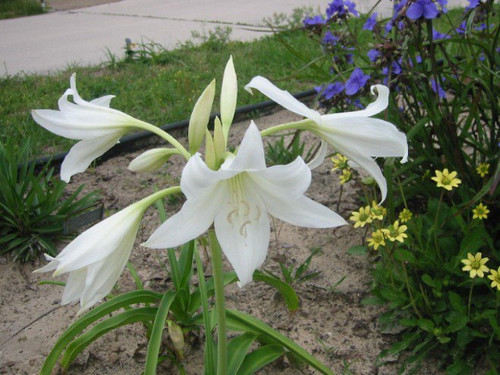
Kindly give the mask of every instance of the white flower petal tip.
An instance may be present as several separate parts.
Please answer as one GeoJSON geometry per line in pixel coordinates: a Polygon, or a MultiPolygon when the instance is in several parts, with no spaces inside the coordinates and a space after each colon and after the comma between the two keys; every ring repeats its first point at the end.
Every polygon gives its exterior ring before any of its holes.
{"type": "Polygon", "coordinates": [[[81,305],[81,311],[88,309],[108,294],[112,289],[126,265],[132,249],[143,213],[147,206],[146,199],[130,206],[95,225],[81,234],[76,238],[54,258],[46,257],[51,262],[35,272],[43,272],[54,271],[54,276],[69,273],[61,303],[66,304],[79,300],[81,305]]]}
{"type": "MultiPolygon", "coordinates": [[[[291,111],[308,118],[314,123],[310,126],[310,131],[319,136],[337,152],[343,155],[360,166],[375,178],[381,190],[381,194],[384,201],[386,194],[387,184],[378,166],[373,159],[377,157],[401,157],[402,164],[408,160],[408,147],[406,135],[397,129],[392,123],[379,119],[371,117],[385,110],[389,104],[389,88],[383,85],[375,85],[371,87],[372,94],[377,93],[377,99],[362,110],[349,112],[321,115],[317,112],[308,108],[287,92],[279,89],[266,79],[258,76],[253,78],[246,87],[247,90],[256,89],[277,103],[291,111]]],[[[317,167],[321,162],[326,154],[325,150],[321,150],[310,164],[312,168],[317,167]]]]}
{"type": "Polygon", "coordinates": [[[235,157],[229,157],[218,171],[210,170],[198,153],[189,159],[183,171],[181,178],[181,188],[187,199],[180,211],[162,224],[142,246],[154,248],[171,248],[179,246],[197,237],[214,225],[215,233],[223,251],[236,273],[242,286],[252,281],[253,272],[261,266],[266,258],[270,237],[269,214],[295,225],[322,228],[334,227],[346,224],[345,220],[326,207],[307,198],[304,194],[311,182],[311,171],[300,157],[288,165],[266,167],[262,138],[255,124],[251,121],[235,157]]]}
{"type": "Polygon", "coordinates": [[[76,86],[76,77],[74,73],[70,79],[70,88],[65,91],[58,101],[59,110],[34,109],[31,113],[34,121],[49,131],[63,137],[82,141],[75,145],[65,159],[66,165],[62,174],[64,180],[68,182],[72,175],[84,171],[92,161],[100,156],[118,142],[119,138],[125,134],[131,127],[143,128],[146,124],[118,110],[109,108],[110,102],[113,96],[109,95],[89,101],[83,100],[78,93],[76,86]],[[72,95],[73,101],[67,99],[72,95]]]}

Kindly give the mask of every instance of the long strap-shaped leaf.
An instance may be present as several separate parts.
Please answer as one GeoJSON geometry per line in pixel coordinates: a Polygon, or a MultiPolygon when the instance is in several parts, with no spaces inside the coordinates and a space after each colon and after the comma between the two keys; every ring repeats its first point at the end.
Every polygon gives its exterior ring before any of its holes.
{"type": "Polygon", "coordinates": [[[116,297],[98,306],[84,315],[64,331],[55,344],[44,363],[40,373],[42,375],[50,375],[59,357],[66,347],[76,336],[80,334],[90,325],[104,316],[124,307],[139,303],[151,303],[159,301],[162,295],[156,293],[144,290],[130,292],[116,297]]]}
{"type": "Polygon", "coordinates": [[[332,371],[304,349],[292,340],[278,332],[268,325],[260,320],[249,315],[232,309],[226,309],[228,328],[240,331],[253,332],[259,335],[263,335],[267,339],[281,345],[293,353],[314,368],[327,375],[333,375],[332,371]]]}
{"type": "Polygon", "coordinates": [[[168,290],[164,295],[157,310],[148,346],[144,375],[155,375],[158,358],[163,330],[165,327],[165,322],[171,305],[175,298],[176,293],[168,290]]]}
{"type": "Polygon", "coordinates": [[[268,364],[279,358],[281,356],[286,352],[282,345],[276,344],[267,344],[255,350],[247,355],[244,360],[241,364],[236,374],[239,375],[251,375],[268,364]]]}
{"type": "Polygon", "coordinates": [[[111,317],[97,324],[69,344],[61,361],[62,368],[66,370],[77,355],[81,353],[84,349],[98,338],[108,332],[121,326],[138,322],[153,320],[158,308],[148,307],[143,307],[126,311],[111,317]]]}
{"type": "Polygon", "coordinates": [[[299,299],[295,291],[292,286],[274,277],[265,274],[257,270],[253,275],[253,280],[262,281],[275,288],[278,290],[285,300],[288,310],[291,312],[297,311],[299,307],[299,299]]]}

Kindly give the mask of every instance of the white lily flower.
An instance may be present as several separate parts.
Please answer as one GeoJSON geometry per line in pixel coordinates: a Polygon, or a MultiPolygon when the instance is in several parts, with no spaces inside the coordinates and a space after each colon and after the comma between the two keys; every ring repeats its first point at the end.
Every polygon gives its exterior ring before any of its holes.
{"type": "Polygon", "coordinates": [[[32,111],[32,117],[38,124],[55,134],[71,139],[82,140],[73,146],[63,162],[61,168],[61,179],[68,183],[72,175],[85,171],[91,162],[103,154],[118,142],[121,137],[132,127],[138,127],[143,128],[147,124],[120,111],[109,108],[112,95],[100,97],[89,102],[82,99],[78,93],[76,86],[76,77],[74,73],[70,80],[70,86],[58,101],[59,110],[36,109],[32,111]],[[68,100],[69,95],[73,97],[74,103],[68,100]]]}
{"type": "Polygon", "coordinates": [[[215,232],[222,249],[235,271],[242,286],[251,281],[254,270],[262,265],[266,257],[270,236],[270,225],[268,213],[277,218],[299,226],[318,228],[334,227],[346,224],[343,218],[326,207],[308,198],[304,194],[311,182],[311,171],[300,157],[290,164],[266,168],[264,150],[261,135],[253,121],[246,132],[236,156],[227,158],[219,170],[214,171],[206,165],[199,154],[194,155],[185,166],[181,178],[181,188],[187,199],[180,211],[161,225],[143,245],[152,248],[169,248],[179,246],[201,235],[214,223],[215,232]]]}
{"type": "Polygon", "coordinates": [[[67,304],[79,299],[81,307],[79,313],[89,308],[110,293],[126,265],[133,247],[141,219],[145,210],[163,192],[159,192],[131,205],[100,222],[78,236],[54,258],[46,255],[50,263],[34,272],[43,272],[54,271],[54,276],[62,274],[69,273],[61,304],[67,304]]]}
{"type": "Polygon", "coordinates": [[[378,97],[363,110],[322,115],[318,112],[309,108],[295,98],[288,92],[277,87],[264,77],[256,76],[245,87],[250,93],[252,88],[257,89],[272,100],[289,110],[310,119],[314,123],[303,127],[322,138],[322,144],[317,156],[309,165],[313,168],[320,165],[327,154],[327,144],[333,147],[335,151],[343,155],[367,171],[376,181],[380,188],[383,202],[387,194],[387,183],[378,165],[372,157],[402,157],[401,162],[406,162],[408,155],[408,147],[406,135],[389,122],[370,117],[387,109],[389,98],[389,89],[382,85],[376,85],[371,87],[372,94],[376,88],[378,97]]]}

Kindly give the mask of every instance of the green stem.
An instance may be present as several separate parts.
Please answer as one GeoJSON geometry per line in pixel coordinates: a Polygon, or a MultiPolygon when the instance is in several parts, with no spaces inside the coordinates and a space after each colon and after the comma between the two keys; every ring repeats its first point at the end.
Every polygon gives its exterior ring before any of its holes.
{"type": "Polygon", "coordinates": [[[279,132],[287,130],[306,130],[311,124],[315,124],[312,120],[308,119],[304,119],[304,120],[277,125],[261,131],[261,136],[268,136],[276,133],[279,132]]]}
{"type": "Polygon", "coordinates": [[[474,280],[472,280],[471,286],[469,291],[468,306],[468,317],[470,321],[470,316],[471,306],[472,296],[474,284],[474,280]]]}
{"type": "Polygon", "coordinates": [[[191,155],[183,145],[175,138],[171,135],[165,131],[158,127],[148,123],[141,121],[138,127],[147,131],[149,131],[159,136],[168,142],[177,149],[186,160],[190,159],[191,155]]]}
{"type": "Polygon", "coordinates": [[[439,216],[442,202],[444,194],[444,189],[441,193],[436,212],[436,214],[434,222],[434,238],[435,252],[437,256],[437,259],[441,259],[441,256],[438,241],[437,235],[438,223],[439,216]]]}
{"type": "Polygon", "coordinates": [[[217,354],[217,375],[227,375],[227,361],[226,316],[224,290],[222,250],[216,236],[214,230],[209,230],[209,241],[212,254],[211,258],[216,302],[217,330],[218,341],[217,344],[218,349],[217,354]]]}
{"type": "Polygon", "coordinates": [[[136,203],[143,203],[146,208],[148,207],[156,201],[169,195],[176,194],[181,192],[181,187],[179,186],[176,186],[158,191],[136,203]]]}

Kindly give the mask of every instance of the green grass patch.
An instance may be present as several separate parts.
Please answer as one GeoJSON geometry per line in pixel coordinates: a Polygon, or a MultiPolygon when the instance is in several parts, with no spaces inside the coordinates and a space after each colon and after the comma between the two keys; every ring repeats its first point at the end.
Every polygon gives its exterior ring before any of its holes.
{"type": "MultiPolygon", "coordinates": [[[[128,62],[123,58],[110,57],[107,64],[89,67],[74,67],[50,76],[42,75],[18,75],[0,79],[0,141],[10,140],[21,145],[23,138],[29,137],[35,141],[32,145],[39,156],[49,155],[69,149],[72,143],[45,130],[33,121],[30,114],[31,109],[57,109],[57,101],[69,85],[69,79],[72,72],[77,72],[77,85],[81,96],[87,100],[110,94],[117,96],[112,102],[112,107],[155,125],[161,125],[189,118],[192,108],[198,97],[211,80],[215,77],[219,86],[229,54],[233,56],[239,83],[239,106],[266,100],[264,96],[256,93],[252,96],[242,88],[254,75],[263,75],[276,82],[282,87],[294,92],[311,88],[314,83],[296,79],[295,75],[304,64],[292,55],[276,36],[267,36],[259,40],[251,42],[231,42],[226,43],[211,41],[195,47],[184,46],[172,51],[162,50],[154,54],[154,59],[140,59],[128,62]]],[[[280,38],[309,55],[319,54],[317,47],[300,30],[292,32],[281,33],[280,38]]]]}
{"type": "Polygon", "coordinates": [[[0,0],[0,19],[4,19],[40,14],[44,12],[43,8],[40,1],[36,0],[0,0]]]}

